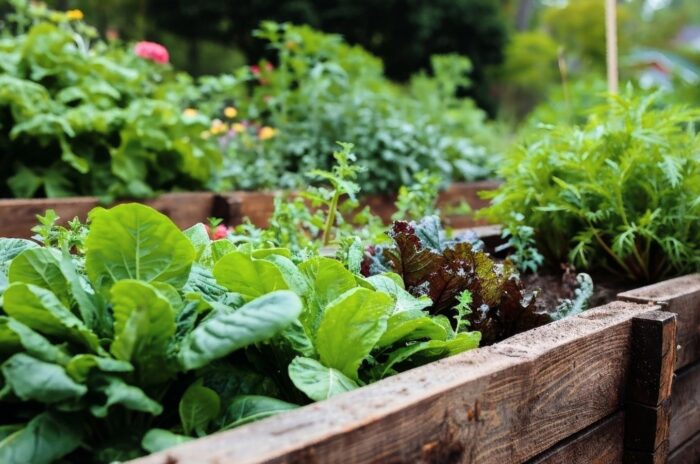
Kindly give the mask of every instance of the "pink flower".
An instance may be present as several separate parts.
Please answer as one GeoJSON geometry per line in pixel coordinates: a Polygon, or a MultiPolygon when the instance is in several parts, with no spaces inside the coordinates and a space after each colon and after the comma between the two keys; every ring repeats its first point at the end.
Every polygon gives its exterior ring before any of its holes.
{"type": "Polygon", "coordinates": [[[153,61],[160,64],[167,64],[169,61],[169,54],[167,50],[163,45],[154,42],[142,41],[136,44],[134,48],[134,53],[139,57],[153,61]]]}
{"type": "Polygon", "coordinates": [[[210,227],[206,224],[205,226],[212,240],[217,240],[226,238],[229,232],[229,230],[224,224],[219,225],[212,231],[210,227]]]}

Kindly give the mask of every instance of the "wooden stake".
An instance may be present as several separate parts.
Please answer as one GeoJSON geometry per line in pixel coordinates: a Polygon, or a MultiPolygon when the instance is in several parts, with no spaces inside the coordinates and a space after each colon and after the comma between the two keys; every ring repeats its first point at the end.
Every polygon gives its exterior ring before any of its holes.
{"type": "Polygon", "coordinates": [[[610,94],[618,94],[618,63],[617,40],[617,25],[616,0],[605,0],[606,32],[607,69],[608,89],[610,94]]]}

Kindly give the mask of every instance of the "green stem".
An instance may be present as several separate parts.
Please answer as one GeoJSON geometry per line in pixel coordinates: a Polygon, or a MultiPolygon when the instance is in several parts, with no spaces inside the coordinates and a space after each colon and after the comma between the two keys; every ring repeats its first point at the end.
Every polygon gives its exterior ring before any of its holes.
{"type": "Polygon", "coordinates": [[[604,241],[599,235],[597,230],[589,221],[589,225],[591,228],[596,239],[603,248],[616,262],[619,265],[625,270],[630,277],[634,278],[635,274],[613,251],[604,241]]]}
{"type": "Polygon", "coordinates": [[[335,218],[339,199],[341,193],[336,189],[330,203],[327,217],[323,233],[322,240],[323,245],[325,246],[329,245],[330,241],[330,233],[333,226],[335,222],[335,218]]]}

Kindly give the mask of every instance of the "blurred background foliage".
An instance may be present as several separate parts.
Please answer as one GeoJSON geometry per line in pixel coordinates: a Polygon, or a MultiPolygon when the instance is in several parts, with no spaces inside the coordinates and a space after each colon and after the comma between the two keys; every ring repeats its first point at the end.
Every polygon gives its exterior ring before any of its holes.
{"type": "MultiPolygon", "coordinates": [[[[400,82],[407,82],[416,71],[430,69],[430,57],[436,54],[455,53],[468,56],[473,65],[470,75],[471,87],[461,90],[492,116],[519,123],[545,99],[561,107],[561,99],[581,99],[573,91],[598,91],[605,64],[604,9],[602,0],[399,0],[240,0],[233,2],[212,0],[49,0],[47,5],[60,9],[80,8],[103,35],[128,41],[146,39],[164,43],[171,52],[173,65],[196,75],[223,73],[243,64],[274,56],[265,42],[255,38],[252,33],[263,20],[309,25],[318,30],[342,35],[350,44],[358,44],[383,60],[386,76],[400,82]]],[[[696,0],[620,0],[618,4],[619,42],[623,81],[638,81],[642,87],[674,88],[678,99],[700,99],[697,68],[700,64],[700,3],[696,0]]],[[[573,108],[577,105],[572,101],[566,105],[573,108]]]]}

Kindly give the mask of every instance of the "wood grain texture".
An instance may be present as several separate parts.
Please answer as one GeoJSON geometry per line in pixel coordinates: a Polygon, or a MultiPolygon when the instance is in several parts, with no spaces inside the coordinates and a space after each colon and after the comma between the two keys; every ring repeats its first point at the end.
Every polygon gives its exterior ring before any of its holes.
{"type": "Polygon", "coordinates": [[[678,314],[678,333],[677,338],[680,348],[677,355],[676,370],[700,360],[700,274],[692,274],[622,293],[618,297],[623,300],[643,303],[648,302],[662,304],[664,310],[678,314]]]}
{"type": "Polygon", "coordinates": [[[665,311],[653,311],[633,318],[632,339],[631,373],[627,391],[627,401],[650,406],[657,406],[670,398],[676,351],[676,315],[665,311]]]}
{"type": "Polygon", "coordinates": [[[672,451],[669,457],[669,464],[696,464],[700,463],[700,433],[698,433],[672,451]]]}
{"type": "Polygon", "coordinates": [[[484,464],[525,462],[567,438],[620,410],[627,381],[633,317],[658,307],[615,302],[589,311],[580,316],[559,321],[518,335],[492,346],[478,349],[417,368],[354,391],[240,428],[203,438],[136,461],[141,464],[162,464],[175,462],[228,463],[315,463],[338,462],[369,463],[432,463],[459,462],[484,464]]]}
{"type": "MultiPolygon", "coordinates": [[[[60,223],[64,224],[75,217],[85,220],[89,211],[95,207],[100,206],[99,200],[94,197],[78,197],[74,198],[48,199],[6,199],[0,200],[0,237],[7,237],[28,238],[32,236],[31,228],[37,224],[36,215],[44,214],[47,209],[54,209],[61,219],[60,223]]],[[[140,201],[147,204],[167,215],[181,228],[189,227],[198,222],[206,221],[207,217],[211,216],[214,198],[213,193],[199,192],[192,193],[172,193],[150,200],[140,201]]],[[[117,203],[129,202],[125,200],[117,203]]]]}
{"type": "Polygon", "coordinates": [[[528,464],[617,464],[623,461],[624,448],[623,444],[624,418],[624,412],[620,411],[563,441],[541,455],[529,461],[528,464]]]}
{"type": "Polygon", "coordinates": [[[700,432],[700,362],[679,372],[674,382],[672,397],[672,411],[669,440],[671,451],[675,450],[692,437],[700,432]]]}

